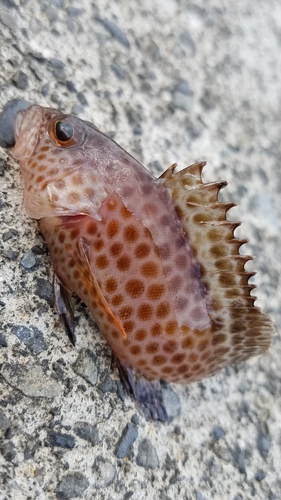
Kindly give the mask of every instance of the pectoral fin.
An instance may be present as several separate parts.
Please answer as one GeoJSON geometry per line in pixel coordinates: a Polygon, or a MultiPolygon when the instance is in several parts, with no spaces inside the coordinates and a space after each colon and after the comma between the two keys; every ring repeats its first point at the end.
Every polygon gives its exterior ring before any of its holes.
{"type": "Polygon", "coordinates": [[[54,289],[55,303],[62,322],[64,326],[66,332],[71,342],[75,346],[76,341],[76,337],[74,333],[75,328],[74,321],[74,315],[70,292],[66,289],[61,281],[56,274],[54,274],[53,285],[54,289]]]}
{"type": "Polygon", "coordinates": [[[109,322],[117,328],[123,338],[126,338],[126,333],[121,323],[111,309],[102,292],[99,285],[97,280],[91,268],[87,246],[82,239],[79,242],[79,248],[81,255],[81,260],[85,263],[86,261],[88,265],[87,274],[86,276],[85,271],[84,267],[82,273],[84,277],[84,283],[87,288],[92,291],[92,298],[96,304],[96,310],[102,310],[109,322]]]}

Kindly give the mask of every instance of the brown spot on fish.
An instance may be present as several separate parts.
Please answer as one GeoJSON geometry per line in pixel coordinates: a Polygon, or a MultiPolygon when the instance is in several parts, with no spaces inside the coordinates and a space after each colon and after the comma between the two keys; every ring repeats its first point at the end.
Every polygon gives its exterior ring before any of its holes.
{"type": "Polygon", "coordinates": [[[124,297],[120,294],[118,294],[113,296],[111,302],[113,306],[117,306],[121,305],[124,299],[124,297]]]}
{"type": "Polygon", "coordinates": [[[95,261],[96,265],[99,269],[103,269],[109,266],[109,261],[106,255],[102,254],[103,255],[98,256],[95,261]]]}
{"type": "Polygon", "coordinates": [[[162,333],[162,329],[161,324],[157,323],[155,323],[151,328],[151,335],[155,337],[160,336],[162,333]]]}
{"type": "Polygon", "coordinates": [[[164,293],[165,292],[165,288],[163,284],[153,284],[149,286],[147,293],[148,298],[153,301],[158,300],[159,300],[164,293]]]}
{"type": "Polygon", "coordinates": [[[177,353],[179,354],[175,354],[171,359],[172,363],[178,364],[182,363],[186,356],[184,353],[177,353]]]}
{"type": "Polygon", "coordinates": [[[84,183],[83,180],[82,175],[78,173],[77,173],[73,175],[72,174],[71,180],[73,185],[78,186],[84,185],[82,184],[84,183]]]}
{"type": "Polygon", "coordinates": [[[119,318],[122,320],[126,320],[132,316],[133,310],[131,306],[125,306],[121,308],[121,309],[118,313],[119,318]]]}
{"type": "Polygon", "coordinates": [[[167,353],[174,353],[176,351],[177,347],[177,343],[174,341],[172,340],[170,340],[163,345],[163,350],[167,353]]]}
{"type": "Polygon", "coordinates": [[[140,297],[143,293],[145,288],[143,282],[137,279],[134,279],[130,280],[126,283],[125,290],[128,295],[133,298],[137,298],[140,297]]]}
{"type": "Polygon", "coordinates": [[[118,232],[119,230],[119,223],[115,220],[111,220],[107,225],[107,234],[109,238],[113,238],[118,232]]]}
{"type": "Polygon", "coordinates": [[[142,321],[147,321],[151,318],[153,311],[152,307],[147,303],[145,303],[140,305],[137,312],[137,314],[138,318],[142,321]]]}
{"type": "Polygon", "coordinates": [[[194,340],[191,336],[187,336],[187,338],[186,336],[182,342],[182,346],[184,350],[185,349],[189,350],[193,348],[194,344],[194,340]]]}
{"type": "Polygon", "coordinates": [[[131,217],[132,215],[132,213],[123,205],[122,204],[121,212],[121,216],[125,219],[127,219],[131,217]]]}
{"type": "Polygon", "coordinates": [[[139,354],[141,352],[141,348],[137,345],[134,345],[130,347],[130,351],[132,355],[133,354],[134,356],[139,354]]]}
{"type": "Polygon", "coordinates": [[[131,264],[131,260],[129,256],[127,255],[123,255],[125,256],[121,256],[117,261],[117,266],[119,270],[123,271],[127,271],[129,268],[131,264]]]}
{"type": "Polygon", "coordinates": [[[117,290],[118,286],[117,280],[114,278],[112,277],[108,279],[107,280],[105,284],[105,289],[107,292],[108,293],[113,293],[117,290]]]}
{"type": "Polygon", "coordinates": [[[124,231],[123,236],[124,234],[124,239],[129,243],[131,243],[135,242],[138,238],[139,237],[139,233],[138,232],[134,226],[130,225],[125,228],[124,231]]]}
{"type": "Polygon", "coordinates": [[[155,262],[151,261],[144,263],[141,267],[141,272],[145,277],[150,278],[156,277],[158,273],[158,266],[155,262]]]}
{"type": "Polygon", "coordinates": [[[80,230],[77,228],[75,228],[70,231],[70,236],[72,240],[76,239],[79,234],[80,234],[80,230]]]}
{"type": "Polygon", "coordinates": [[[98,240],[94,243],[94,248],[96,251],[100,251],[104,246],[104,241],[100,239],[98,240]]]}
{"type": "Polygon", "coordinates": [[[68,194],[68,199],[71,204],[73,203],[74,204],[78,204],[80,200],[80,197],[78,192],[73,191],[68,194]]]}
{"type": "Polygon", "coordinates": [[[58,239],[61,244],[64,243],[66,236],[64,232],[60,232],[58,235],[58,239]]]}
{"type": "Polygon", "coordinates": [[[168,335],[172,335],[176,333],[178,328],[178,325],[176,321],[170,321],[166,323],[165,327],[165,331],[168,335]]]}
{"type": "Polygon", "coordinates": [[[164,318],[169,315],[170,309],[170,305],[168,303],[164,302],[161,302],[157,308],[156,313],[156,314],[158,318],[164,318]]]}
{"type": "Polygon", "coordinates": [[[167,359],[165,356],[159,355],[157,355],[153,357],[153,363],[157,366],[158,366],[162,365],[166,363],[167,359]]]}
{"type": "Polygon", "coordinates": [[[94,222],[90,222],[86,227],[87,234],[92,235],[94,235],[96,233],[97,229],[96,223],[94,222]]]}
{"type": "Polygon", "coordinates": [[[140,330],[137,330],[134,336],[135,340],[138,340],[136,341],[140,342],[144,341],[147,336],[147,331],[143,329],[138,329],[140,330]]]}
{"type": "Polygon", "coordinates": [[[115,242],[110,248],[110,251],[111,255],[115,257],[120,254],[123,248],[123,244],[119,242],[115,242]]]}
{"type": "Polygon", "coordinates": [[[145,243],[141,243],[136,247],[135,252],[135,254],[136,258],[141,259],[147,257],[150,252],[150,250],[149,246],[145,243]]]}
{"type": "Polygon", "coordinates": [[[126,333],[131,333],[135,327],[135,323],[133,321],[129,320],[125,321],[124,320],[123,326],[126,333]]]}
{"type": "Polygon", "coordinates": [[[159,344],[156,342],[152,342],[148,344],[145,349],[148,354],[153,354],[157,352],[159,348],[159,344]]]}

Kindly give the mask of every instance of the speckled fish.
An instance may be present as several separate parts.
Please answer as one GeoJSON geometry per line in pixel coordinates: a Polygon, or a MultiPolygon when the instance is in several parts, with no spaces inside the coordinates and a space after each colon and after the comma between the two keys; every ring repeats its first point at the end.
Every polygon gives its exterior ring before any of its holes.
{"type": "Polygon", "coordinates": [[[158,180],[134,158],[91,124],[56,110],[33,105],[18,113],[15,125],[15,145],[12,154],[19,161],[25,184],[25,206],[29,216],[39,220],[39,227],[48,245],[55,272],[54,284],[56,304],[70,337],[74,341],[74,330],[70,299],[70,293],[75,292],[87,305],[112,350],[114,359],[127,390],[132,393],[148,418],[166,419],[159,380],[186,383],[206,377],[232,362],[239,362],[266,351],[270,344],[273,327],[270,319],[254,306],[255,297],[249,295],[253,287],[247,281],[253,274],[244,271],[244,264],[252,257],[239,255],[239,248],[245,241],[234,238],[234,230],[240,224],[226,220],[226,212],[235,204],[218,202],[218,193],[226,182],[203,183],[201,173],[205,163],[197,163],[177,173],[173,164],[158,180]]]}

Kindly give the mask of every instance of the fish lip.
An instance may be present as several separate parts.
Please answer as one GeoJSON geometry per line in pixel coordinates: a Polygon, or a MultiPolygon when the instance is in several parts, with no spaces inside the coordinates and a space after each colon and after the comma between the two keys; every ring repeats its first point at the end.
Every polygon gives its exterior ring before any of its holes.
{"type": "Polygon", "coordinates": [[[30,105],[26,110],[22,110],[17,113],[14,126],[15,140],[15,145],[12,151],[12,155],[15,159],[19,160],[26,160],[31,157],[37,145],[39,137],[39,133],[43,122],[42,108],[37,105],[30,105]]]}

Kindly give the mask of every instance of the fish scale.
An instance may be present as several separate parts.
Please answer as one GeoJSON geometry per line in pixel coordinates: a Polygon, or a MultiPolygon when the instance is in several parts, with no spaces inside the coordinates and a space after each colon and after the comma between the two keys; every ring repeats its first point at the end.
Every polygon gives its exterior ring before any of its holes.
{"type": "Polygon", "coordinates": [[[25,205],[29,215],[39,220],[39,227],[47,242],[54,267],[56,304],[70,337],[73,342],[74,323],[70,305],[70,295],[73,291],[86,303],[113,352],[113,358],[125,387],[133,395],[147,418],[167,419],[159,379],[184,383],[200,379],[211,374],[231,362],[238,362],[265,351],[269,347],[274,330],[270,319],[255,306],[248,280],[252,275],[244,270],[244,265],[252,257],[239,255],[239,248],[246,241],[236,239],[233,232],[239,224],[227,220],[226,213],[235,204],[218,202],[218,193],[225,182],[204,184],[201,175],[205,162],[195,164],[177,173],[173,164],[158,180],[129,154],[89,123],[56,110],[34,105],[18,113],[15,126],[16,144],[12,154],[19,160],[25,183],[25,205]]]}

